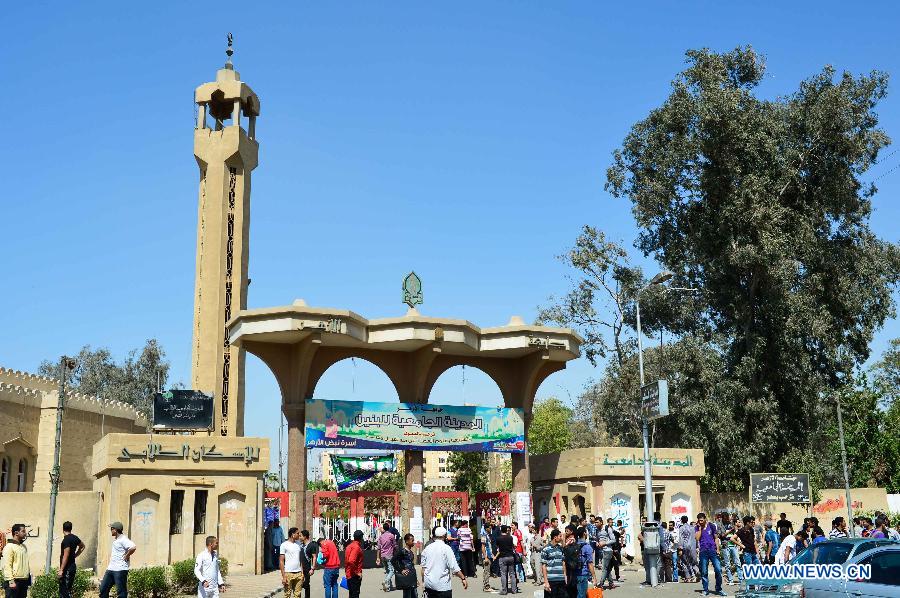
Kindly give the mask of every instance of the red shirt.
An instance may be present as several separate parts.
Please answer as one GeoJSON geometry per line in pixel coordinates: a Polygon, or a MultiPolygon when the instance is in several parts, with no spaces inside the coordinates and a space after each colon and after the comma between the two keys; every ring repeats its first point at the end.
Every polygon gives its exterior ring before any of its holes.
{"type": "Polygon", "coordinates": [[[518,539],[516,544],[515,549],[518,554],[524,554],[523,539],[522,534],[520,530],[516,529],[512,534],[518,539]]]}
{"type": "Polygon", "coordinates": [[[355,576],[362,576],[363,560],[363,553],[362,548],[359,542],[354,541],[349,543],[345,549],[345,574],[348,579],[355,576]]]}
{"type": "Polygon", "coordinates": [[[340,560],[336,545],[330,540],[325,540],[321,541],[320,549],[325,561],[321,567],[324,569],[338,569],[340,566],[340,560]]]}

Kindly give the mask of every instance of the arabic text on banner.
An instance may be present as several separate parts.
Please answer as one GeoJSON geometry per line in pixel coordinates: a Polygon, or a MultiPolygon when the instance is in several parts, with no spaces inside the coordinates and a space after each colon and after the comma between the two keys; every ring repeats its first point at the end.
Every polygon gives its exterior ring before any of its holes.
{"type": "Polygon", "coordinates": [[[341,448],[403,450],[446,450],[476,452],[525,452],[523,413],[521,409],[400,403],[388,403],[318,400],[312,399],[306,401],[306,448],[341,448]]]}

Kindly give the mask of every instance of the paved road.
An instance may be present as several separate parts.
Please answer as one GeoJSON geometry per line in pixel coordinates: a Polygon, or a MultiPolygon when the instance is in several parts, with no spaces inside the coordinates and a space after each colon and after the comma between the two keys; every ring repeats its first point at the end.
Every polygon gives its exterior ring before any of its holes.
{"type": "MultiPolygon", "coordinates": [[[[701,598],[699,583],[692,584],[676,583],[663,584],[651,589],[641,584],[644,578],[643,570],[633,566],[623,567],[622,573],[624,580],[616,589],[604,590],[604,598],[659,598],[659,592],[665,593],[666,598],[701,598]]],[[[402,598],[402,591],[396,591],[386,594],[382,590],[383,573],[378,569],[368,569],[364,571],[361,598],[375,598],[382,596],[393,598],[402,598]]],[[[469,588],[465,591],[459,579],[454,578],[453,595],[458,598],[494,598],[498,593],[486,593],[482,591],[481,577],[477,579],[469,579],[469,588]]],[[[543,598],[543,592],[529,580],[520,585],[520,598],[543,598]],[[534,591],[538,589],[538,596],[534,596],[534,591]]],[[[321,575],[317,573],[313,576],[311,587],[311,598],[323,598],[324,594],[321,575]]],[[[726,585],[724,589],[731,597],[737,587],[726,585]]],[[[491,579],[491,585],[495,590],[499,588],[499,579],[491,579]]],[[[340,589],[339,598],[347,598],[346,590],[340,589]]],[[[709,581],[713,582],[711,568],[709,581]]],[[[420,590],[420,598],[424,597],[420,590]]]]}

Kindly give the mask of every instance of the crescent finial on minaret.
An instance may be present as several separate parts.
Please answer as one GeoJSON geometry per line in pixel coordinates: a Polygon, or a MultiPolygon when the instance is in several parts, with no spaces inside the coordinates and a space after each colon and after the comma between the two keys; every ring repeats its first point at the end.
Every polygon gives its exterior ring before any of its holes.
{"type": "Polygon", "coordinates": [[[227,57],[226,64],[226,68],[232,68],[232,56],[234,52],[233,47],[233,36],[231,32],[227,32],[227,46],[226,53],[227,57]]]}

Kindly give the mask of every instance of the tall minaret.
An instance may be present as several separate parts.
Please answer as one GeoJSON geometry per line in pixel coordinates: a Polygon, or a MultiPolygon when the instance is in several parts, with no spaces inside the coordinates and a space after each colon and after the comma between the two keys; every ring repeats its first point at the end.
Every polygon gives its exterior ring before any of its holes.
{"type": "Polygon", "coordinates": [[[258,144],[255,137],[255,121],[260,109],[259,97],[240,79],[232,64],[232,39],[229,33],[226,65],[216,73],[216,81],[199,86],[195,92],[198,115],[194,136],[194,152],[200,171],[194,317],[192,355],[192,388],[214,396],[214,432],[226,436],[243,436],[245,351],[229,346],[226,323],[247,305],[251,172],[258,163],[258,144]],[[242,129],[242,115],[247,123],[242,129]]]}

